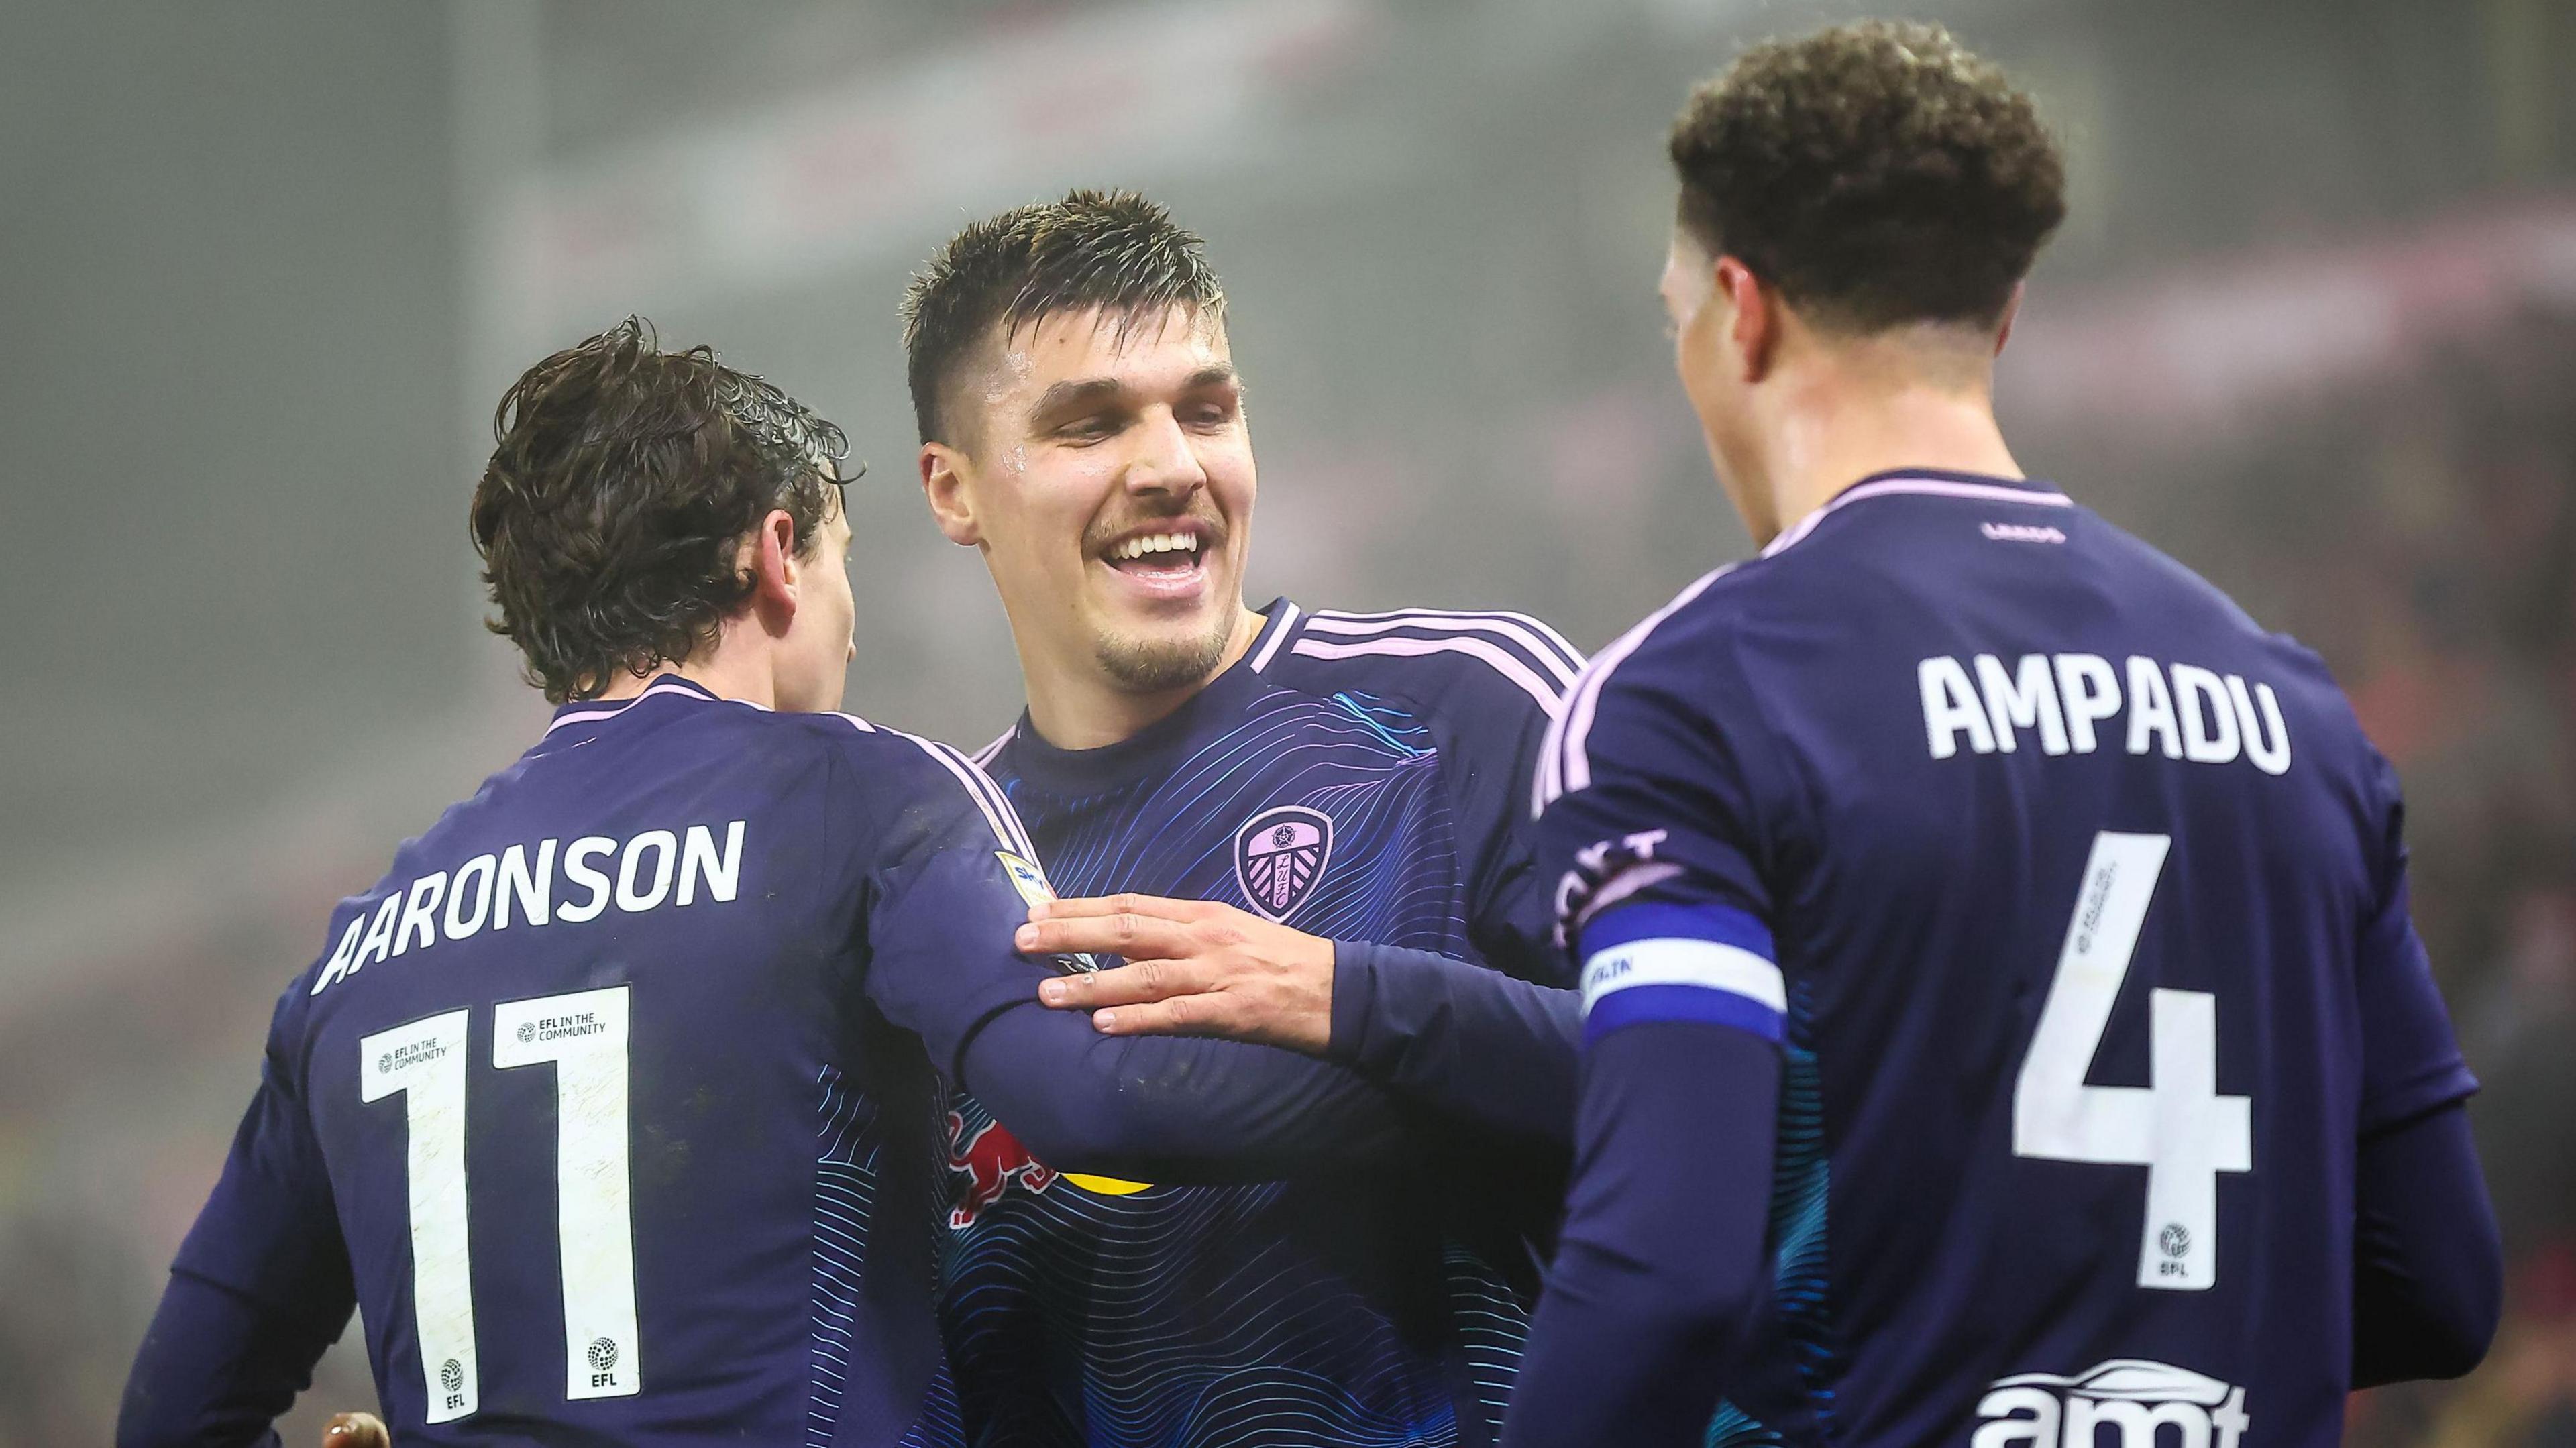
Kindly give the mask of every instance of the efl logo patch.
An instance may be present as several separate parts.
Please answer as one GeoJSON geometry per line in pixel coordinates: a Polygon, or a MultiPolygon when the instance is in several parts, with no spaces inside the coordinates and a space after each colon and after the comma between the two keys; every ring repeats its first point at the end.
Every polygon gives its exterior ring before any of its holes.
{"type": "Polygon", "coordinates": [[[1309,897],[1328,863],[1334,826],[1329,816],[1311,808],[1292,805],[1273,807],[1254,816],[1236,834],[1234,856],[1239,885],[1252,908],[1275,921],[1282,920],[1309,897]]]}

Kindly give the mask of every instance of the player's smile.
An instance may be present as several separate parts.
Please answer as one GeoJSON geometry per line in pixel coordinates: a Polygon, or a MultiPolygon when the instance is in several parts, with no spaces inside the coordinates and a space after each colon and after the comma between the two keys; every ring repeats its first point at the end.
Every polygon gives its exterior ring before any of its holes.
{"type": "Polygon", "coordinates": [[[1091,559],[1120,580],[1118,588],[1145,602],[1197,602],[1206,595],[1213,562],[1223,551],[1226,530],[1212,518],[1169,517],[1146,521],[1086,546],[1091,559]]]}

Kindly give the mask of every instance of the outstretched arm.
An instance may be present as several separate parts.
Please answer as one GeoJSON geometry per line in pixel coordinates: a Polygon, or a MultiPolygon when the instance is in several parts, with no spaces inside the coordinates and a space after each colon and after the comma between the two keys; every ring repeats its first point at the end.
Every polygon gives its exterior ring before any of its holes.
{"type": "Polygon", "coordinates": [[[1106,1036],[1081,1017],[1048,1010],[1038,996],[1051,970],[1016,951],[1011,935],[1027,908],[992,849],[978,843],[937,852],[882,882],[871,924],[870,994],[889,1019],[921,1035],[941,1069],[978,1097],[1036,1155],[1054,1168],[1161,1181],[1257,1180],[1384,1158],[1399,1149],[1404,1122],[1388,1095],[1345,1069],[1270,1046],[1220,1040],[1106,1036]]]}
{"type": "Polygon", "coordinates": [[[1043,1000],[1058,1009],[1091,1011],[1095,1030],[1122,1036],[1153,1034],[1216,1036],[1288,1047],[1350,1066],[1416,1104],[1518,1135],[1570,1146],[1580,1014],[1576,992],[1541,986],[1438,953],[1314,937],[1223,904],[1129,895],[1036,904],[1016,941],[1031,953],[1077,951],[1116,954],[1130,962],[1116,969],[1049,979],[1040,986],[1043,1000]]]}

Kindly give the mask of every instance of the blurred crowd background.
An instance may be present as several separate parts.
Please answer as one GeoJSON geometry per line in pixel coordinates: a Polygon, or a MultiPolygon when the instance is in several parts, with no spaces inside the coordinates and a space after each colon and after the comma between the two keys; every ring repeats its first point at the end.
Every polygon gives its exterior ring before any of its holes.
{"type": "MultiPolygon", "coordinates": [[[[544,711],[483,619],[463,517],[500,389],[534,358],[639,311],[674,345],[706,341],[845,424],[875,471],[853,490],[860,629],[850,708],[971,747],[1015,717],[1016,668],[979,563],[938,539],[919,505],[894,304],[908,272],[963,219],[1079,184],[1146,188],[1204,234],[1229,288],[1264,480],[1253,583],[1311,605],[1519,607],[1594,648],[1745,541],[1716,491],[1674,383],[1653,290],[1672,197],[1661,134],[1688,86],[1750,40],[1862,12],[1785,0],[779,0],[752,7],[635,0],[186,3],[13,0],[0,10],[0,598],[9,650],[0,697],[0,1445],[103,1442],[132,1348],[251,1088],[273,998],[314,953],[328,902],[376,877],[395,843],[531,740],[544,711]]],[[[1943,19],[2034,87],[2069,148],[2075,214],[2036,274],[2002,373],[2001,408],[2021,458],[2321,650],[2409,787],[2417,911],[2483,1092],[2475,1113],[2511,1251],[2510,1319],[2487,1367],[2463,1382],[2362,1395],[2349,1439],[2368,1445],[2576,1444],[2576,4],[2568,0],[1891,0],[1884,11],[1943,19]]],[[[373,1400],[352,1333],[313,1395],[347,1407],[373,1400]]]]}

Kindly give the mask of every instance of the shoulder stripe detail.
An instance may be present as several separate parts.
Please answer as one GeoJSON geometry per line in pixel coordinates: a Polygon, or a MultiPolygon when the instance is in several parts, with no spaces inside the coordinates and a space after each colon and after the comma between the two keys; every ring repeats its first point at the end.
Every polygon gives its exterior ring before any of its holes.
{"type": "MultiPolygon", "coordinates": [[[[1495,627],[1497,631],[1531,635],[1548,646],[1548,650],[1572,668],[1579,669],[1585,656],[1552,626],[1534,616],[1506,610],[1475,611],[1417,608],[1376,612],[1335,611],[1317,616],[1352,623],[1365,623],[1398,626],[1408,623],[1424,627],[1451,627],[1431,620],[1479,621],[1495,627]]],[[[1361,632],[1347,627],[1328,631],[1361,632]]]]}
{"type": "Polygon", "coordinates": [[[1560,705],[1561,687],[1542,677],[1518,657],[1486,639],[1466,637],[1435,639],[1383,637],[1344,643],[1309,638],[1300,640],[1291,651],[1297,655],[1325,659],[1371,656],[1416,657],[1442,653],[1456,653],[1478,658],[1532,697],[1542,710],[1553,715],[1560,705]]]}
{"type": "Polygon", "coordinates": [[[1729,564],[1702,576],[1665,605],[1610,644],[1585,667],[1547,737],[1533,781],[1533,816],[1561,795],[1587,786],[1591,769],[1585,747],[1603,686],[1619,665],[1648,639],[1655,629],[1738,565],[1729,564]]]}
{"type": "Polygon", "coordinates": [[[1014,724],[970,757],[979,768],[989,768],[992,762],[1016,735],[1018,725],[1014,724]]]}
{"type": "Polygon", "coordinates": [[[1252,672],[1259,673],[1264,671],[1280,648],[1297,629],[1300,613],[1295,603],[1282,600],[1282,614],[1270,627],[1268,638],[1262,645],[1251,664],[1252,672]]]}
{"type": "Polygon", "coordinates": [[[2073,507],[2073,499],[2064,493],[1943,479],[1902,477],[1885,479],[1847,489],[1779,535],[1760,552],[1762,557],[1771,557],[1802,541],[1825,517],[1849,505],[1875,497],[1909,494],[2050,507],[2073,507]]]}
{"type": "Polygon", "coordinates": [[[861,717],[843,712],[836,712],[836,716],[846,721],[863,733],[870,733],[879,732],[876,727],[861,717]]]}
{"type": "Polygon", "coordinates": [[[1336,614],[1318,614],[1308,621],[1308,632],[1353,637],[1385,635],[1404,628],[1428,632],[1480,634],[1512,644],[1558,680],[1560,688],[1572,685],[1582,660],[1534,628],[1503,617],[1475,617],[1417,612],[1366,619],[1336,614]]]}
{"type": "Polygon", "coordinates": [[[998,841],[1006,848],[1035,863],[1038,858],[1015,813],[997,786],[964,756],[949,746],[899,731],[883,731],[893,733],[919,747],[958,781],[981,811],[998,841]]]}

